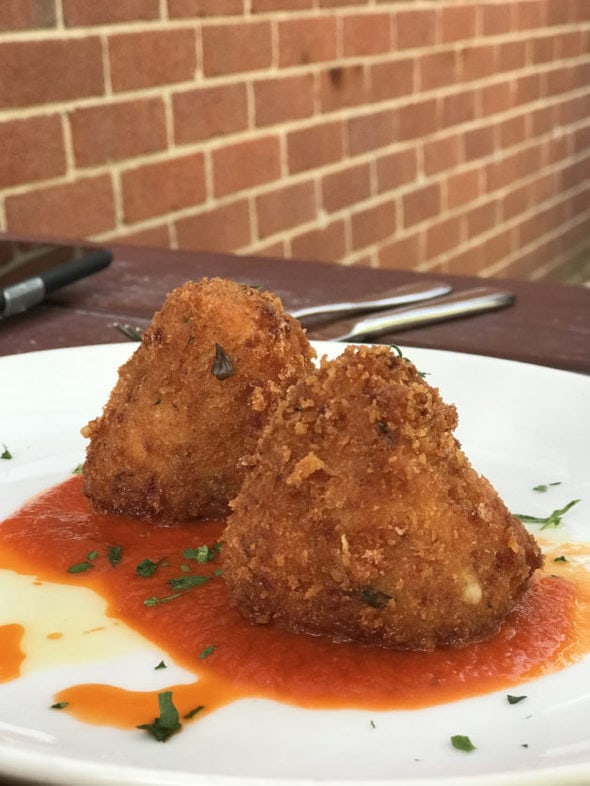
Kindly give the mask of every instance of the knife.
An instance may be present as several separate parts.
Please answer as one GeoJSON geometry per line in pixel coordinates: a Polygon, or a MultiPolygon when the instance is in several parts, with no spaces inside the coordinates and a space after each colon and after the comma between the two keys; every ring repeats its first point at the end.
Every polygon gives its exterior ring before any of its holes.
{"type": "Polygon", "coordinates": [[[394,331],[399,331],[424,325],[476,314],[509,306],[515,301],[515,296],[507,292],[485,287],[480,287],[455,293],[434,299],[415,305],[380,312],[360,318],[351,318],[326,325],[308,332],[311,338],[318,340],[347,341],[361,341],[371,337],[375,337],[394,331]]]}
{"type": "Polygon", "coordinates": [[[451,291],[452,287],[445,283],[430,281],[423,281],[395,287],[380,293],[374,297],[365,295],[360,298],[354,298],[346,302],[337,302],[310,306],[288,311],[296,319],[302,320],[314,316],[332,316],[336,317],[357,312],[377,311],[390,307],[412,303],[446,294],[451,291]]]}

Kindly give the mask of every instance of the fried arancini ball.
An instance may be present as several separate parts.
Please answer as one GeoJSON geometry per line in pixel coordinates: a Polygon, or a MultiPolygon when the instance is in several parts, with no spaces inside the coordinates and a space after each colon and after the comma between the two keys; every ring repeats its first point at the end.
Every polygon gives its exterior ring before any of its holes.
{"type": "Polygon", "coordinates": [[[170,293],[143,336],[142,343],[129,361],[120,368],[119,377],[101,416],[89,423],[82,433],[90,438],[83,471],[84,489],[96,509],[155,519],[178,519],[224,515],[229,501],[238,492],[246,469],[238,463],[243,455],[254,450],[259,434],[274,404],[290,384],[311,369],[314,352],[297,322],[285,312],[279,298],[251,287],[215,278],[188,283],[170,293]]]}
{"type": "Polygon", "coordinates": [[[289,390],[265,428],[242,489],[231,505],[232,509],[224,535],[224,575],[236,606],[255,623],[275,623],[289,630],[397,648],[426,650],[441,646],[461,646],[492,634],[522,595],[534,570],[542,564],[539,548],[517,518],[511,515],[489,482],[475,472],[452,433],[458,422],[455,407],[446,405],[410,362],[396,356],[386,347],[347,348],[335,361],[322,360],[320,368],[289,390]]]}

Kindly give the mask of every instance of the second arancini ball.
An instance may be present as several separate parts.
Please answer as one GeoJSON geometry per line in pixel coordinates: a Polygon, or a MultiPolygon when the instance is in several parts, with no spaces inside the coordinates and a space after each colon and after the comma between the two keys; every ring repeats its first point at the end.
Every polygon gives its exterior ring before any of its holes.
{"type": "Polygon", "coordinates": [[[97,509],[153,519],[177,519],[225,515],[229,500],[238,492],[246,469],[239,463],[242,456],[252,451],[273,406],[291,384],[311,369],[314,353],[299,324],[285,312],[278,297],[249,286],[217,278],[188,283],[171,292],[143,336],[140,347],[119,371],[119,378],[101,416],[89,423],[82,433],[90,438],[84,468],[84,489],[97,509]]]}
{"type": "Polygon", "coordinates": [[[542,564],[539,548],[520,522],[509,512],[489,482],[475,472],[452,433],[457,423],[455,407],[447,405],[411,364],[385,347],[348,348],[335,361],[326,361],[286,394],[264,431],[241,491],[235,500],[224,536],[224,574],[236,606],[255,623],[276,623],[287,629],[397,648],[428,649],[445,645],[460,646],[493,633],[522,595],[534,570],[542,564]]]}

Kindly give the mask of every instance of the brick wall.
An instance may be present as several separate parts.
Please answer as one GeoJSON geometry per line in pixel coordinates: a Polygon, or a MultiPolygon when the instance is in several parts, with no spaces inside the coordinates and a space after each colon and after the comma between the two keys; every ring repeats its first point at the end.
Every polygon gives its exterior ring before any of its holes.
{"type": "Polygon", "coordinates": [[[0,230],[85,236],[100,241],[127,240],[144,244],[338,261],[347,264],[414,268],[486,275],[542,277],[583,251],[589,234],[590,62],[590,2],[586,0],[393,0],[1,0],[0,21],[0,230]]]}

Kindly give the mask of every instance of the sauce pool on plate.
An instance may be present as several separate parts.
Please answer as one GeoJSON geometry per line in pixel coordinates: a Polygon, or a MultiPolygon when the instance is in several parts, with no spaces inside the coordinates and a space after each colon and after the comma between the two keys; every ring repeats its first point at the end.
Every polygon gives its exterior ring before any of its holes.
{"type": "MultiPolygon", "coordinates": [[[[192,714],[195,718],[240,698],[259,697],[311,708],[346,708],[383,710],[420,708],[504,689],[570,665],[590,650],[590,574],[574,561],[554,560],[555,555],[546,554],[546,572],[537,574],[521,602],[506,620],[499,632],[488,640],[459,649],[443,649],[432,652],[402,652],[289,633],[273,627],[249,624],[232,605],[220,571],[224,522],[183,522],[163,525],[93,512],[82,492],[80,477],[75,476],[30,501],[0,526],[0,568],[36,578],[36,582],[73,585],[95,591],[107,604],[107,617],[148,639],[172,660],[196,675],[193,683],[168,686],[181,717],[192,714]]],[[[158,694],[96,684],[80,684],[64,689],[55,698],[66,710],[85,722],[132,728],[153,716],[158,694]]],[[[22,644],[26,625],[17,620],[0,626],[0,682],[18,678],[28,655],[22,644]]],[[[61,631],[53,631],[44,638],[58,643],[61,631]]]]}

